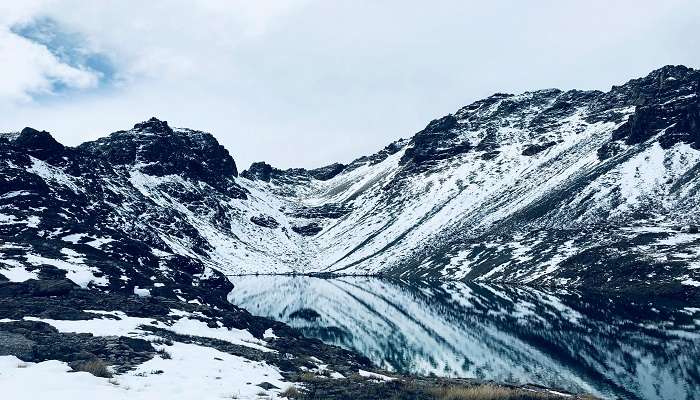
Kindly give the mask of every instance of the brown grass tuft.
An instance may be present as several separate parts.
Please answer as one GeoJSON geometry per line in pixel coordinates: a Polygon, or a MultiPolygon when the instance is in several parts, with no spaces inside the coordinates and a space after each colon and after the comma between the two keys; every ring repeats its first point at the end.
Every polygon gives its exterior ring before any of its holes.
{"type": "Polygon", "coordinates": [[[530,391],[522,389],[517,389],[504,387],[493,385],[482,385],[469,387],[451,386],[431,389],[431,393],[438,399],[443,400],[539,400],[560,399],[561,397],[551,394],[530,391]]]}
{"type": "Polygon", "coordinates": [[[162,359],[167,360],[172,358],[171,354],[167,351],[164,349],[158,349],[160,350],[156,350],[156,352],[162,359]]]}
{"type": "Polygon", "coordinates": [[[108,364],[100,359],[94,359],[79,364],[73,368],[76,371],[80,371],[87,372],[97,377],[108,378],[112,378],[113,376],[108,367],[108,364]]]}
{"type": "Polygon", "coordinates": [[[297,388],[293,386],[290,386],[280,393],[280,396],[283,397],[287,398],[292,399],[300,397],[301,394],[297,388]]]}
{"type": "Polygon", "coordinates": [[[316,382],[324,380],[324,378],[318,375],[311,372],[305,372],[298,375],[298,380],[301,382],[316,382]]]}

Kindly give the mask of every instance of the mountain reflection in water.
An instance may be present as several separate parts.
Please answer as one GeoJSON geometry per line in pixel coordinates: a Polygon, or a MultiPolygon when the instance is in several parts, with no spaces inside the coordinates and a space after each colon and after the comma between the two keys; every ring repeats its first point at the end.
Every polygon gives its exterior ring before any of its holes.
{"type": "Polygon", "coordinates": [[[287,323],[311,337],[357,351],[383,367],[398,371],[456,377],[471,377],[502,382],[533,383],[612,398],[671,399],[697,399],[700,392],[700,308],[672,308],[646,302],[638,303],[572,291],[548,291],[512,286],[500,286],[455,282],[437,283],[409,283],[368,278],[350,277],[334,279],[280,276],[236,277],[229,300],[254,314],[273,318],[287,323]]]}

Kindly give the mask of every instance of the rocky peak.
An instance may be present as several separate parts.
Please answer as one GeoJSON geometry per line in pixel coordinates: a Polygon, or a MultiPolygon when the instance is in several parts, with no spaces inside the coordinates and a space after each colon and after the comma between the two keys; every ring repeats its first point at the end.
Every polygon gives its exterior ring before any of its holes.
{"type": "MultiPolygon", "coordinates": [[[[690,143],[696,148],[700,148],[700,117],[700,71],[682,66],[673,66],[669,65],[654,71],[645,77],[632,80],[621,86],[615,87],[604,97],[613,98],[616,102],[635,107],[635,113],[612,134],[613,141],[623,142],[628,145],[643,143],[660,133],[659,142],[665,149],[681,142],[690,143]]],[[[601,155],[605,157],[612,155],[611,149],[615,147],[614,143],[601,149],[601,155]]]]}
{"type": "Polygon", "coordinates": [[[13,141],[13,145],[23,148],[31,155],[42,160],[46,160],[54,156],[61,154],[65,148],[63,145],[58,142],[46,131],[40,131],[26,126],[13,141]]]}
{"type": "Polygon", "coordinates": [[[270,181],[273,169],[271,165],[264,162],[254,162],[248,169],[243,171],[241,174],[242,177],[252,180],[259,180],[263,181],[268,182],[270,181]]]}
{"type": "Polygon", "coordinates": [[[251,180],[259,180],[269,182],[273,179],[283,181],[294,181],[315,179],[323,181],[331,179],[343,171],[346,166],[340,163],[335,163],[322,167],[309,170],[304,168],[292,168],[284,170],[272,167],[270,164],[263,162],[255,162],[246,170],[241,173],[241,176],[251,180]]]}
{"type": "Polygon", "coordinates": [[[138,131],[144,133],[173,133],[172,128],[168,125],[167,121],[161,121],[155,117],[149,118],[149,120],[135,124],[133,130],[138,131]]]}
{"type": "MultiPolygon", "coordinates": [[[[152,117],[150,120],[136,124],[132,130],[116,132],[107,137],[82,144],[80,149],[107,160],[114,165],[122,165],[134,167],[143,173],[154,176],[179,175],[189,179],[205,182],[218,189],[229,191],[233,185],[232,178],[237,177],[238,173],[235,162],[227,150],[209,133],[186,129],[172,128],[165,122],[152,117]]],[[[235,191],[241,191],[236,186],[235,191]]]]}
{"type": "MultiPolygon", "coordinates": [[[[530,139],[544,141],[526,149],[524,155],[532,155],[551,145],[553,139],[545,136],[576,113],[584,110],[586,122],[592,123],[601,121],[623,123],[611,138],[629,145],[645,142],[663,130],[664,134],[658,140],[666,148],[680,142],[690,143],[695,147],[700,147],[700,107],[698,101],[700,94],[700,71],[683,66],[669,65],[656,70],[644,77],[632,80],[620,86],[614,86],[609,92],[549,89],[527,92],[517,95],[498,93],[463,107],[455,113],[434,120],[413,137],[401,161],[412,170],[422,171],[440,160],[448,159],[474,149],[493,153],[503,141],[530,139]],[[505,137],[495,135],[506,126],[526,133],[525,137],[505,137]],[[635,112],[627,119],[630,107],[635,107],[635,112]]],[[[610,155],[610,149],[606,148],[603,153],[610,155]]]]}

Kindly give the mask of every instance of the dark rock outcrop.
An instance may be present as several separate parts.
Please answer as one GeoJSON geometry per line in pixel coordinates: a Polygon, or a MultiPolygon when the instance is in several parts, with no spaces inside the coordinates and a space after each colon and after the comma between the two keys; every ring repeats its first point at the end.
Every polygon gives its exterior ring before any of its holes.
{"type": "Polygon", "coordinates": [[[449,115],[442,118],[431,121],[424,130],[417,133],[412,139],[400,161],[401,164],[409,164],[418,171],[425,169],[435,161],[440,160],[447,159],[470,150],[472,146],[468,141],[460,140],[458,133],[454,130],[458,125],[457,117],[453,115],[449,115]]]}
{"type": "Polygon", "coordinates": [[[252,180],[258,180],[268,182],[275,180],[287,182],[297,180],[307,180],[314,179],[322,181],[331,179],[346,169],[345,165],[338,163],[331,164],[327,166],[309,170],[302,168],[294,168],[283,170],[275,168],[264,162],[255,162],[246,170],[241,173],[242,177],[252,180]]]}
{"type": "Polygon", "coordinates": [[[204,182],[229,195],[238,198],[245,198],[245,193],[233,180],[238,174],[235,162],[226,149],[209,133],[184,129],[174,130],[165,122],[152,117],[149,121],[136,124],[132,130],[115,132],[108,137],[83,144],[78,148],[92,155],[105,159],[113,166],[127,165],[139,168],[143,173],[155,176],[180,175],[196,181],[204,182]]]}
{"type": "Polygon", "coordinates": [[[264,227],[274,229],[278,228],[280,224],[273,217],[266,215],[260,215],[256,216],[253,216],[249,219],[255,224],[264,227]]]}
{"type": "Polygon", "coordinates": [[[530,144],[525,147],[522,152],[522,155],[527,156],[532,156],[545,150],[550,147],[555,146],[556,142],[551,141],[546,143],[538,144],[530,144]]]}
{"type": "Polygon", "coordinates": [[[39,131],[29,127],[25,127],[13,141],[13,145],[26,149],[28,153],[37,158],[42,160],[46,160],[50,158],[60,156],[65,148],[62,144],[58,143],[47,131],[39,131]]]}
{"type": "Polygon", "coordinates": [[[323,228],[316,223],[310,223],[310,224],[298,226],[292,226],[291,229],[296,233],[303,236],[313,236],[319,233],[323,228]]]}
{"type": "Polygon", "coordinates": [[[633,145],[645,142],[665,130],[659,141],[664,148],[669,148],[680,142],[690,143],[698,147],[698,115],[700,115],[700,71],[693,70],[682,66],[667,66],[653,72],[646,77],[630,81],[621,87],[615,88],[609,94],[605,94],[603,98],[608,99],[614,96],[620,96],[615,100],[629,99],[631,105],[635,106],[635,113],[612,134],[612,140],[623,140],[626,145],[633,145]]]}

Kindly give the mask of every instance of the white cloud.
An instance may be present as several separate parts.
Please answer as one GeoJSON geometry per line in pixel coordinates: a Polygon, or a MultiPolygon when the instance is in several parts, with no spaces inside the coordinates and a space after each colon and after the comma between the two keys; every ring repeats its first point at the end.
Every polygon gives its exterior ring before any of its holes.
{"type": "Polygon", "coordinates": [[[13,33],[9,28],[39,17],[48,18],[80,34],[91,52],[108,54],[116,66],[119,79],[126,82],[142,82],[140,79],[177,80],[208,77],[215,73],[230,72],[234,67],[232,53],[237,43],[246,38],[250,39],[262,34],[272,21],[305,2],[301,0],[228,1],[220,0],[158,0],[145,2],[130,0],[88,2],[81,0],[30,0],[19,2],[3,2],[0,6],[0,48],[3,59],[0,65],[0,73],[4,77],[13,77],[0,83],[0,101],[26,101],[36,95],[51,93],[55,85],[79,89],[97,88],[100,74],[82,66],[72,66],[60,60],[45,47],[13,33]]]}
{"type": "Polygon", "coordinates": [[[78,89],[94,88],[100,79],[96,73],[83,69],[70,66],[60,61],[44,46],[28,40],[0,27],[0,77],[0,100],[26,102],[31,100],[32,96],[51,94],[57,85],[78,89]]]}
{"type": "Polygon", "coordinates": [[[131,0],[88,1],[80,0],[57,0],[46,4],[40,9],[42,13],[82,33],[95,51],[102,51],[110,54],[117,65],[123,78],[130,80],[142,77],[172,79],[185,79],[193,77],[209,76],[213,73],[231,72],[235,61],[234,49],[243,40],[252,40],[266,31],[274,21],[304,4],[307,0],[153,0],[149,1],[131,0]]]}

